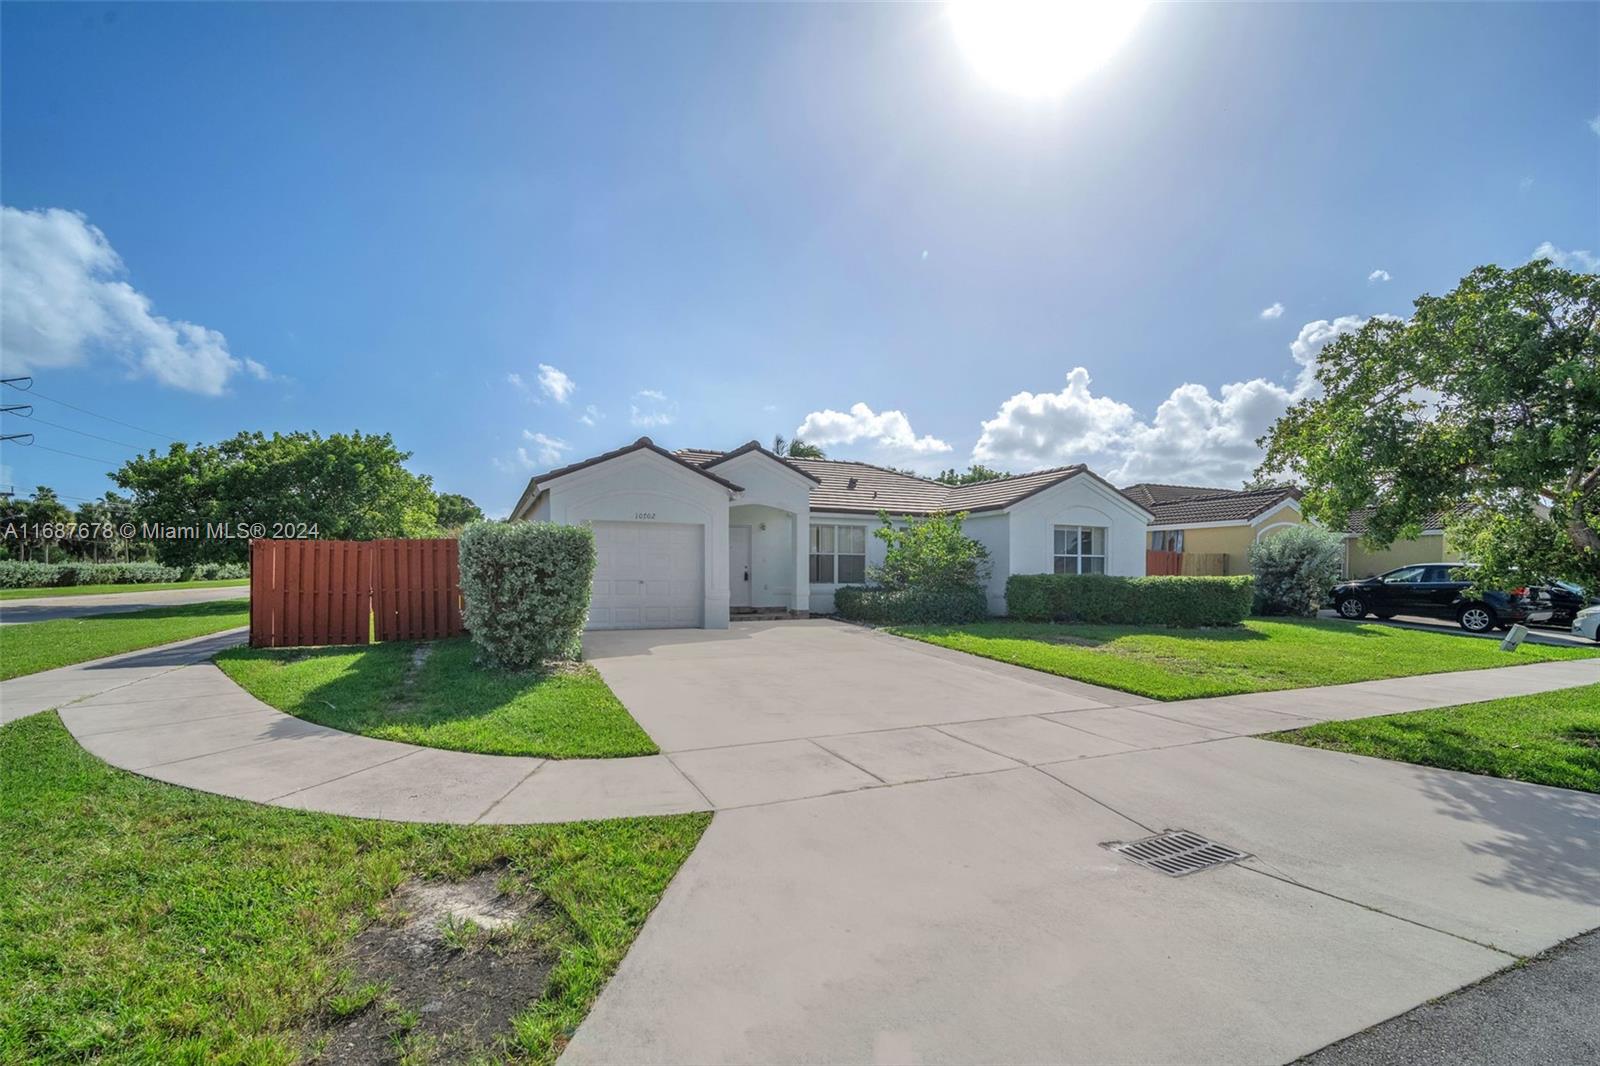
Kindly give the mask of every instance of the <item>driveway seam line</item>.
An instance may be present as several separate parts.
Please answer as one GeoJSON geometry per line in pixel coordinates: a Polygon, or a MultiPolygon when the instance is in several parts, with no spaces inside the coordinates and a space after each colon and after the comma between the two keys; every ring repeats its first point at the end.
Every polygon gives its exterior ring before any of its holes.
{"type": "Polygon", "coordinates": [[[548,764],[552,760],[545,758],[532,768],[501,795],[494,800],[478,815],[469,824],[479,824],[508,797],[548,764]]]}
{"type": "Polygon", "coordinates": [[[725,809],[718,806],[688,772],[676,763],[669,754],[662,752],[663,757],[667,762],[679,775],[685,779],[696,792],[708,805],[713,810],[725,809]]]}
{"type": "Polygon", "coordinates": [[[353,776],[383,766],[416,756],[426,749],[418,749],[353,770],[272,797],[264,802],[271,804],[276,804],[280,801],[303,792],[353,776]]]}
{"type": "MultiPolygon", "coordinates": [[[[1240,861],[1233,865],[1245,871],[1269,878],[1291,886],[1303,889],[1377,914],[1468,943],[1506,956],[1514,960],[1521,960],[1528,957],[1473,938],[1414,919],[1385,910],[1377,906],[1339,895],[1284,875],[1246,865],[1240,861]]],[[[1266,862],[1256,854],[1248,857],[1266,862]]]]}
{"type": "Polygon", "coordinates": [[[841,761],[866,774],[881,784],[891,784],[887,780],[874,773],[870,770],[839,753],[827,748],[814,738],[805,738],[807,742],[825,754],[841,761]]]}
{"type": "Polygon", "coordinates": [[[1039,766],[1028,767],[1037,772],[1050,781],[1075,793],[1092,802],[1113,814],[1139,827],[1148,833],[1154,834],[1158,831],[1131,815],[1124,812],[1082,789],[1050,774],[1039,766]]]}
{"type": "MultiPolygon", "coordinates": [[[[937,726],[932,726],[936,731],[956,741],[969,744],[975,747],[1011,761],[1022,767],[1027,767],[1031,768],[1034,764],[1019,759],[974,741],[952,734],[937,726]]],[[[966,724],[964,723],[949,723],[953,724],[966,724]]]]}

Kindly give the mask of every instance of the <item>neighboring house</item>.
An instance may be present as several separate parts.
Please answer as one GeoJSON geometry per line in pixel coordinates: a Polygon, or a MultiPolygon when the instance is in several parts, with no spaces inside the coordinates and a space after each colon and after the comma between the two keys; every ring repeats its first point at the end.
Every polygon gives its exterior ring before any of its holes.
{"type": "Polygon", "coordinates": [[[899,517],[966,511],[965,532],[987,548],[992,568],[987,590],[990,611],[1003,614],[1005,579],[1013,573],[1094,572],[1135,576],[1145,574],[1145,536],[1151,513],[1080,464],[955,487],[859,462],[781,458],[753,441],[729,452],[689,449],[670,453],[644,436],[630,445],[532,478],[511,514],[511,519],[593,524],[598,557],[590,614],[590,628],[681,627],[724,628],[731,614],[754,608],[831,614],[836,587],[865,581],[869,569],[882,563],[885,545],[873,535],[880,511],[899,517]]]}
{"type": "Polygon", "coordinates": [[[1363,543],[1372,509],[1363,509],[1350,512],[1345,533],[1345,576],[1351,578],[1374,576],[1402,566],[1424,563],[1457,562],[1464,558],[1447,545],[1443,526],[1445,517],[1443,512],[1430,513],[1423,518],[1424,527],[1418,538],[1398,540],[1383,548],[1372,548],[1363,543]]]}
{"type": "Polygon", "coordinates": [[[1181,558],[1169,561],[1180,574],[1250,574],[1248,551],[1252,543],[1277,531],[1304,522],[1297,489],[1233,490],[1219,488],[1141,483],[1123,488],[1123,494],[1153,514],[1146,545],[1151,552],[1177,553],[1181,558]]]}

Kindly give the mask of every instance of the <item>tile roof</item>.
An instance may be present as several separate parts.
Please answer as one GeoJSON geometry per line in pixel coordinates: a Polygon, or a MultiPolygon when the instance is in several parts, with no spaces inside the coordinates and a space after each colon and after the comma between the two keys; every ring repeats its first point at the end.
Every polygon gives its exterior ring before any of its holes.
{"type": "Polygon", "coordinates": [[[716,482],[733,491],[743,491],[742,487],[705,468],[705,464],[691,461],[679,454],[671,452],[657,445],[647,436],[642,436],[630,444],[601,454],[536,476],[530,480],[530,487],[541,485],[558,478],[641,449],[649,450],[716,482]]]}
{"type": "MultiPolygon", "coordinates": [[[[926,514],[938,511],[978,512],[1003,509],[1053,485],[1080,474],[1094,475],[1081,464],[955,486],[865,463],[845,460],[790,458],[784,461],[819,481],[818,487],[811,491],[811,510],[856,513],[875,513],[881,509],[897,514],[926,514]]],[[[684,449],[676,453],[687,461],[709,466],[727,454],[707,449],[684,449]]]]}
{"type": "Polygon", "coordinates": [[[1210,489],[1191,487],[1188,496],[1177,493],[1185,486],[1146,485],[1129,486],[1122,493],[1137,502],[1142,502],[1141,497],[1153,501],[1143,505],[1154,514],[1153,525],[1176,525],[1217,522],[1246,522],[1274,509],[1287,499],[1299,499],[1300,490],[1277,488],[1253,491],[1243,490],[1210,489]]]}
{"type": "MultiPolygon", "coordinates": [[[[1361,508],[1349,512],[1345,532],[1355,536],[1362,536],[1367,532],[1369,520],[1374,508],[1361,508]]],[[[1427,530],[1438,530],[1443,528],[1447,518],[1454,514],[1465,513],[1469,508],[1462,505],[1447,511],[1437,511],[1425,513],[1422,517],[1422,529],[1427,530]]]]}
{"type": "Polygon", "coordinates": [[[1119,490],[1126,496],[1145,507],[1190,497],[1223,495],[1243,491],[1228,488],[1161,484],[1157,483],[1138,483],[1119,490]]]}

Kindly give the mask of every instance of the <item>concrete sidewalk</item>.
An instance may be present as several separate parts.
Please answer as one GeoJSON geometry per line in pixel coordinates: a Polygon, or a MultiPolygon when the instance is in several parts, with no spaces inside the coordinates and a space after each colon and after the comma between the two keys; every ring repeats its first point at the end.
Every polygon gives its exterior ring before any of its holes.
{"type": "MultiPolygon", "coordinates": [[[[902,675],[920,696],[896,702],[868,691],[838,692],[833,709],[807,715],[805,700],[737,698],[737,693],[762,691],[760,657],[747,650],[756,679],[703,669],[703,649],[740,647],[721,637],[683,644],[692,657],[677,669],[662,660],[659,642],[644,652],[616,642],[595,663],[665,752],[640,759],[550,760],[453,752],[361,737],[288,716],[253,698],[206,659],[244,636],[237,631],[0,682],[0,707],[7,719],[53,707],[83,747],[115,766],[186,787],[287,807],[400,821],[532,823],[738,808],[1036,766],[1054,767],[1134,752],[1189,748],[1328,719],[1384,714],[1600,682],[1600,660],[1577,660],[1215,699],[1156,703],[1074,682],[1020,677],[958,652],[927,655],[920,644],[826,622],[811,636],[833,655],[819,672],[848,678],[866,675],[849,658],[876,665],[883,688],[902,675]]],[[[783,636],[772,661],[794,661],[789,636],[783,636]]]]}

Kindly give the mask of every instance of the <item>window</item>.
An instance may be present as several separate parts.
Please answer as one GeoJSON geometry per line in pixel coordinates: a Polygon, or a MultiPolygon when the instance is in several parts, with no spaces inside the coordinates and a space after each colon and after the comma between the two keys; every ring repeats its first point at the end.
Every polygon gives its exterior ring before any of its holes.
{"type": "Polygon", "coordinates": [[[1424,581],[1427,568],[1420,566],[1401,568],[1383,575],[1382,580],[1386,583],[1420,583],[1424,581]]]}
{"type": "Polygon", "coordinates": [[[1184,530],[1175,530],[1153,531],[1150,535],[1150,549],[1156,551],[1183,552],[1184,530]]]}
{"type": "Polygon", "coordinates": [[[1105,573],[1105,529],[1100,527],[1058,526],[1054,530],[1054,572],[1072,574],[1105,573]]]}
{"type": "Polygon", "coordinates": [[[862,526],[812,524],[811,529],[810,556],[810,582],[820,584],[857,584],[866,581],[866,528],[862,526]]]}

